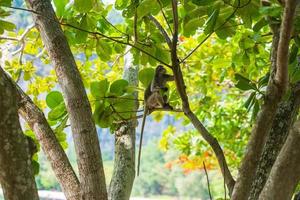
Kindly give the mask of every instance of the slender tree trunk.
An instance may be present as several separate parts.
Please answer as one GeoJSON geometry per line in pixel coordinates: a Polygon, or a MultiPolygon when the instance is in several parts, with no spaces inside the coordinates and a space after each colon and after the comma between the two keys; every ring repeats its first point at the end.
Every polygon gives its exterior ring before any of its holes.
{"type": "MultiPolygon", "coordinates": [[[[136,132],[135,130],[137,122],[136,120],[132,120],[125,123],[122,123],[118,129],[115,133],[115,152],[114,169],[112,179],[110,184],[109,193],[110,199],[115,200],[129,200],[135,176],[135,136],[136,132]]],[[[131,86],[138,86],[138,67],[132,64],[133,59],[131,54],[129,52],[125,57],[124,79],[128,81],[131,86]]],[[[136,110],[138,107],[138,103],[136,100],[136,110]]],[[[137,92],[134,97],[137,98],[137,92]]]]}
{"type": "Polygon", "coordinates": [[[73,56],[64,34],[58,22],[52,7],[50,0],[27,0],[27,3],[30,9],[34,10],[33,17],[35,22],[40,32],[42,40],[55,67],[55,69],[64,97],[69,115],[77,159],[78,167],[79,171],[81,188],[83,193],[83,198],[86,200],[103,200],[107,199],[107,195],[104,172],[103,167],[100,148],[95,125],[92,116],[92,112],[79,71],[78,70],[73,56]]]}
{"type": "Polygon", "coordinates": [[[294,126],[289,135],[286,142],[281,150],[271,171],[268,179],[263,190],[262,191],[259,197],[259,200],[290,200],[297,185],[300,180],[300,147],[299,149],[300,143],[300,121],[297,121],[294,126]]]}
{"type": "MultiPolygon", "coordinates": [[[[6,77],[14,87],[17,90],[19,113],[23,118],[29,125],[34,133],[50,163],[58,181],[60,184],[65,195],[68,200],[76,200],[81,198],[79,181],[68,159],[66,154],[61,146],[58,141],[53,131],[49,125],[43,113],[22,90],[6,73],[6,77]]],[[[5,73],[1,67],[0,69],[1,72],[5,73]]]]}
{"type": "Polygon", "coordinates": [[[263,151],[255,177],[250,194],[249,200],[254,200],[258,199],[259,195],[263,188],[265,184],[270,172],[273,165],[282,147],[285,142],[293,122],[298,112],[300,104],[300,84],[297,84],[292,90],[291,94],[288,100],[281,103],[278,110],[273,123],[270,134],[264,147],[263,151]]]}
{"type": "Polygon", "coordinates": [[[17,96],[16,91],[12,84],[5,76],[4,72],[0,69],[0,115],[1,117],[0,124],[0,183],[1,183],[5,199],[10,200],[37,200],[39,199],[35,182],[31,160],[29,145],[25,136],[22,132],[17,111],[17,96]]]}

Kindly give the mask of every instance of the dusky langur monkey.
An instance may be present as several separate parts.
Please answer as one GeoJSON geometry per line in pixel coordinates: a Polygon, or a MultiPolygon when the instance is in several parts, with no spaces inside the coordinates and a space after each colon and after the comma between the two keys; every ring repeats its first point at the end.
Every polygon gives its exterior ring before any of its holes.
{"type": "Polygon", "coordinates": [[[139,177],[140,162],[142,143],[144,129],[146,117],[149,114],[156,108],[164,108],[169,110],[173,110],[173,108],[168,102],[168,98],[166,94],[164,94],[168,89],[166,85],[168,81],[174,81],[174,76],[167,74],[166,75],[166,70],[162,65],[158,65],[156,68],[154,76],[151,82],[146,89],[144,95],[144,112],[142,122],[141,133],[139,147],[138,157],[137,174],[139,177]]]}

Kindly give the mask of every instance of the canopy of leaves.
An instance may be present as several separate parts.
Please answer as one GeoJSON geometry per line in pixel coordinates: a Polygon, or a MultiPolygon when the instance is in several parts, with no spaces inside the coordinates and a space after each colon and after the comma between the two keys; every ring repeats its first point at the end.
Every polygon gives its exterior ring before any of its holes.
{"type": "MultiPolygon", "coordinates": [[[[271,36],[270,29],[267,25],[266,16],[271,16],[274,24],[278,23],[282,12],[282,7],[275,1],[268,7],[261,7],[259,0],[181,0],[178,8],[179,12],[179,31],[178,54],[180,60],[191,108],[214,136],[218,138],[225,149],[231,164],[237,164],[243,153],[246,140],[249,134],[250,121],[254,119],[261,104],[269,76],[271,36]]],[[[54,0],[53,4],[75,58],[89,96],[93,111],[95,121],[98,126],[114,130],[120,121],[131,119],[135,116],[134,92],[146,87],[149,83],[154,72],[154,67],[159,64],[170,65],[170,50],[163,35],[149,16],[153,16],[162,26],[171,38],[173,31],[173,23],[171,1],[167,0],[116,0],[109,4],[93,0],[54,0]],[[124,56],[129,53],[133,55],[133,64],[139,64],[140,68],[139,77],[140,84],[139,88],[131,86],[127,81],[122,79],[124,56]],[[138,41],[134,41],[135,25],[138,41]],[[133,24],[135,13],[137,17],[137,24],[133,24]]],[[[62,132],[67,125],[68,117],[62,94],[57,91],[57,80],[51,67],[49,57],[45,51],[39,34],[35,28],[27,33],[23,48],[23,40],[18,40],[25,30],[24,25],[14,24],[9,16],[18,15],[18,12],[12,12],[10,0],[1,0],[0,5],[0,35],[9,38],[18,38],[14,40],[0,39],[1,46],[8,45],[9,53],[0,52],[5,68],[17,80],[21,80],[27,88],[27,92],[44,111],[48,111],[48,121],[55,129],[61,142],[65,142],[62,132]],[[22,49],[11,56],[12,52],[21,47],[22,49]]],[[[198,133],[193,130],[188,131],[167,129],[162,136],[161,149],[176,148],[185,154],[193,156],[202,156],[209,150],[198,133]]],[[[296,61],[300,42],[297,29],[291,43],[291,52],[289,64],[290,82],[300,81],[300,71],[296,61]]],[[[169,92],[170,104],[177,108],[181,108],[181,102],[176,91],[175,84],[171,83],[169,92]]],[[[182,113],[168,113],[185,125],[190,124],[182,113]]],[[[160,119],[165,113],[154,113],[154,119],[160,119]]],[[[294,23],[300,23],[300,18],[298,14],[294,23]]],[[[141,99],[144,93],[138,92],[141,99]]],[[[31,14],[23,11],[24,16],[31,14]]]]}

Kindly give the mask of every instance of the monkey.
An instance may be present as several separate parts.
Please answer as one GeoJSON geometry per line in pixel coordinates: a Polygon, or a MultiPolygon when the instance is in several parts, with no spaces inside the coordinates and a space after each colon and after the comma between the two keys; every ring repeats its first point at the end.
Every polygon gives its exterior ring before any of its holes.
{"type": "Polygon", "coordinates": [[[143,135],[146,117],[148,115],[152,113],[155,108],[164,108],[169,110],[173,110],[173,108],[168,102],[168,98],[166,94],[164,94],[168,89],[166,85],[168,81],[174,81],[174,76],[166,73],[167,72],[165,68],[161,65],[157,65],[154,76],[151,82],[147,87],[144,93],[144,112],[142,122],[140,141],[139,146],[138,159],[137,172],[137,176],[139,176],[140,161],[142,144],[143,135]]]}

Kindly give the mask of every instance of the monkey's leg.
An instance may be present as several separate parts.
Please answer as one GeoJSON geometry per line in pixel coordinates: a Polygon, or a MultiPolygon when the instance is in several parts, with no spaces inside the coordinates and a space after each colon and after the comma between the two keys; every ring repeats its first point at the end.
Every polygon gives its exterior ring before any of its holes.
{"type": "Polygon", "coordinates": [[[173,107],[169,104],[167,95],[164,95],[163,97],[164,103],[163,108],[164,108],[168,109],[173,110],[173,107]]]}

